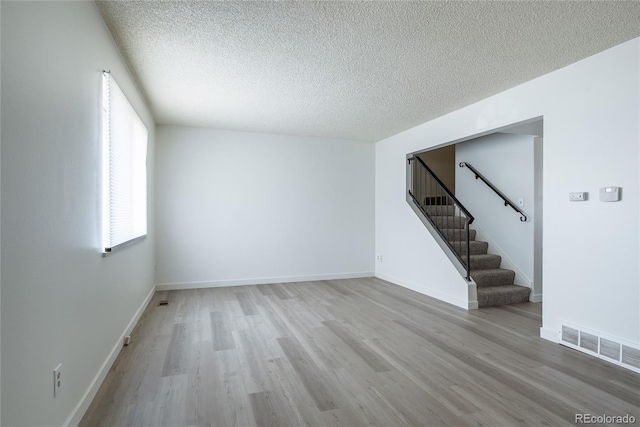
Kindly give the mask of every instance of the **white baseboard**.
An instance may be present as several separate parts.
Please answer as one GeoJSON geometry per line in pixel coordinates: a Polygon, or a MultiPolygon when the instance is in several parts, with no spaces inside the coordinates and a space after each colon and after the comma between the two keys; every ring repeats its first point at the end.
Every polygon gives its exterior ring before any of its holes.
{"type": "Polygon", "coordinates": [[[542,302],[542,294],[531,294],[530,297],[529,301],[534,303],[538,303],[542,302]]]}
{"type": "Polygon", "coordinates": [[[555,343],[559,343],[558,336],[558,332],[552,329],[545,328],[541,327],[540,330],[540,337],[544,339],[555,343]]]}
{"type": "Polygon", "coordinates": [[[150,291],[117,341],[83,396],[70,415],[64,424],[65,427],[70,426],[77,426],[86,412],[91,403],[120,352],[122,348],[124,337],[130,334],[151,300],[156,290],[154,285],[150,291]]]}
{"type": "Polygon", "coordinates": [[[417,292],[451,304],[466,310],[470,309],[470,305],[468,300],[457,298],[451,295],[428,288],[422,285],[418,285],[381,273],[376,273],[375,277],[409,289],[417,292]]]}
{"type": "Polygon", "coordinates": [[[156,291],[192,289],[224,287],[268,284],[330,280],[360,278],[372,277],[376,274],[372,271],[367,272],[343,273],[302,276],[292,276],[280,277],[258,278],[230,280],[208,281],[173,283],[168,283],[156,284],[156,291]]]}

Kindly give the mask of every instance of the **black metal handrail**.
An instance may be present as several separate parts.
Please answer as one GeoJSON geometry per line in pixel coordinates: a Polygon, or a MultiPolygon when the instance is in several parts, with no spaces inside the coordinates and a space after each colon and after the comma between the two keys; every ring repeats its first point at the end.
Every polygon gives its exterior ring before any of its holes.
{"type": "Polygon", "coordinates": [[[435,174],[426,164],[420,157],[414,156],[408,160],[418,160],[419,162],[434,179],[439,185],[445,193],[451,200],[455,202],[455,203],[470,221],[471,224],[474,220],[474,218],[471,214],[453,194],[439,178],[435,174]]]}
{"type": "Polygon", "coordinates": [[[433,227],[455,256],[465,268],[467,280],[470,280],[470,247],[469,226],[475,219],[446,186],[419,157],[413,156],[407,160],[411,166],[411,179],[408,193],[416,206],[433,227]],[[412,161],[417,161],[419,167],[413,167],[412,161]],[[445,237],[444,228],[451,235],[445,237]],[[465,233],[464,247],[463,251],[463,233],[465,233]],[[464,221],[464,226],[460,229],[461,221],[464,221]],[[431,217],[438,217],[438,221],[431,217]],[[431,208],[431,213],[427,208],[431,208]]]}
{"type": "Polygon", "coordinates": [[[504,202],[504,207],[509,206],[513,208],[517,212],[521,215],[520,220],[522,222],[526,222],[528,218],[524,212],[520,209],[506,196],[499,190],[478,171],[467,162],[462,162],[458,165],[461,167],[466,167],[470,169],[475,175],[475,179],[480,179],[495,192],[498,196],[502,198],[504,202]]]}

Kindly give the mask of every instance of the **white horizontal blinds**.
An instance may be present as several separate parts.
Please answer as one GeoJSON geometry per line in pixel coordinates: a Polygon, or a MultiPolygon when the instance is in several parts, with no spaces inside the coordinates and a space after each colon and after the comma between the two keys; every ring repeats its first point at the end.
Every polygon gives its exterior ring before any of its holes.
{"type": "Polygon", "coordinates": [[[120,88],[109,73],[104,73],[104,107],[105,111],[104,124],[105,149],[104,156],[105,185],[103,189],[105,193],[103,214],[104,247],[107,252],[113,247],[145,235],[147,231],[147,170],[146,166],[148,131],[120,88]]]}

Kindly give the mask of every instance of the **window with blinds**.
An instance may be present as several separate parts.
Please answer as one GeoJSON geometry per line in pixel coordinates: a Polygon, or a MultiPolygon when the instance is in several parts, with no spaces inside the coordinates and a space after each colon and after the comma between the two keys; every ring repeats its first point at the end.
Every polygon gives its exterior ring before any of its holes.
{"type": "Polygon", "coordinates": [[[103,72],[103,249],[103,253],[109,253],[115,248],[147,235],[147,151],[148,131],[130,103],[109,72],[103,72]]]}

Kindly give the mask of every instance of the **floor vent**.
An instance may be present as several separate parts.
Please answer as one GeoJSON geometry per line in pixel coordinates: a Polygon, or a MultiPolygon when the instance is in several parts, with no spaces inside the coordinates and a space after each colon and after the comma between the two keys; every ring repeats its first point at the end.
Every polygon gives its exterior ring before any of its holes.
{"type": "Polygon", "coordinates": [[[158,304],[158,306],[165,306],[169,304],[169,301],[167,300],[160,300],[158,304]]]}
{"type": "Polygon", "coordinates": [[[560,344],[583,352],[640,373],[640,350],[635,346],[620,342],[621,341],[611,337],[604,337],[596,332],[590,330],[586,331],[579,326],[563,324],[560,333],[560,344]]]}

